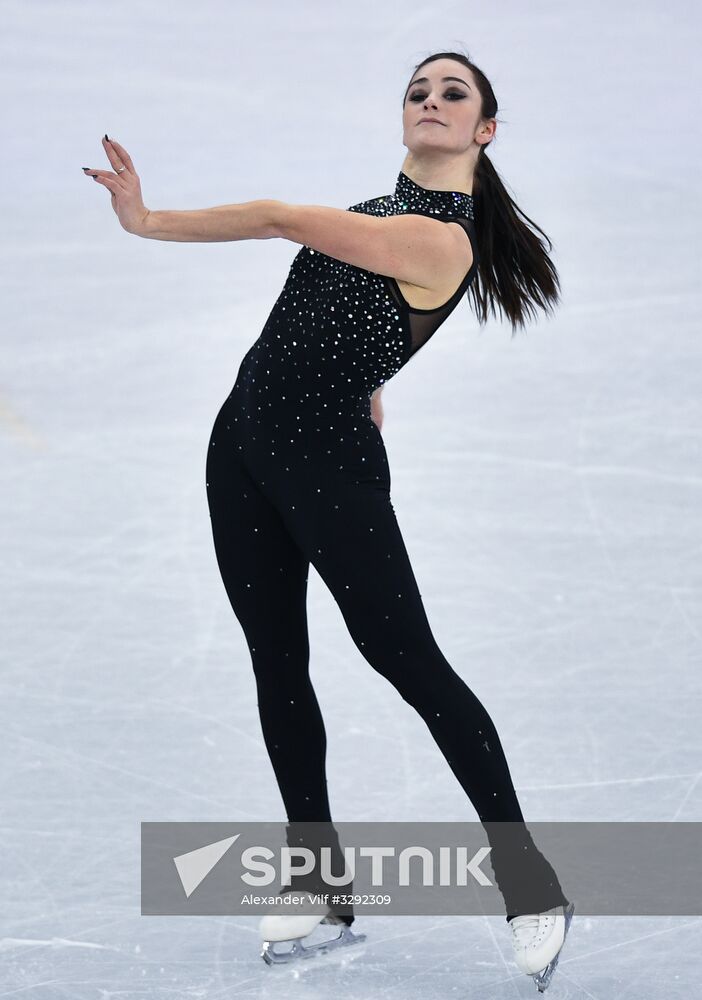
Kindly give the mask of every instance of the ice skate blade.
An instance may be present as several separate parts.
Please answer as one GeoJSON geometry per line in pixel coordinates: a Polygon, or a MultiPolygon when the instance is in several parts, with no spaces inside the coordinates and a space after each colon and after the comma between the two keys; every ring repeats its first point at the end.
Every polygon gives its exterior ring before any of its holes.
{"type": "Polygon", "coordinates": [[[324,953],[365,941],[367,936],[363,933],[355,935],[349,926],[344,923],[339,935],[335,938],[310,945],[304,945],[300,939],[292,939],[292,947],[286,951],[276,951],[274,945],[282,942],[264,942],[261,956],[268,965],[284,964],[311,957],[319,953],[324,953]]]}
{"type": "Polygon", "coordinates": [[[544,993],[550,983],[556,968],[566,940],[571,921],[573,917],[575,905],[572,901],[564,911],[564,941],[559,951],[542,971],[531,975],[540,993],[544,993]]]}

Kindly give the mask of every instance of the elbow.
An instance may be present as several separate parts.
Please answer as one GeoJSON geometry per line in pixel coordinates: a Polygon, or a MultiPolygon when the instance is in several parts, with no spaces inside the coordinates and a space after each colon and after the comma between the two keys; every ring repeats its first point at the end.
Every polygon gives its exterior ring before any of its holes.
{"type": "Polygon", "coordinates": [[[273,238],[292,239],[291,231],[292,221],[292,206],[284,202],[276,200],[270,200],[269,223],[268,229],[269,235],[265,238],[273,238]]]}

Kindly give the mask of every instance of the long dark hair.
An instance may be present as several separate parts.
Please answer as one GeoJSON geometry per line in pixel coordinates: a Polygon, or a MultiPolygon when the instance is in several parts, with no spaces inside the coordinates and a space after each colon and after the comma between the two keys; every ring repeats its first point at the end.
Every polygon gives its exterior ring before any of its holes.
{"type": "MultiPolygon", "coordinates": [[[[558,272],[549,257],[542,240],[526,225],[525,220],[544,237],[550,251],[553,245],[543,230],[525,215],[509,195],[487,152],[487,144],[481,145],[473,182],[475,224],[479,252],[476,276],[469,287],[475,313],[481,326],[486,322],[489,312],[496,316],[495,305],[512,325],[512,338],[518,326],[524,328],[526,316],[536,316],[535,305],[548,313],[553,311],[553,304],[560,302],[558,272]]],[[[437,52],[421,61],[414,69],[412,78],[421,66],[438,59],[448,58],[459,61],[471,71],[481,97],[481,115],[482,119],[497,118],[498,105],[492,87],[486,76],[465,54],[453,52],[437,52]]],[[[403,97],[403,109],[409,90],[409,85],[403,97]]]]}

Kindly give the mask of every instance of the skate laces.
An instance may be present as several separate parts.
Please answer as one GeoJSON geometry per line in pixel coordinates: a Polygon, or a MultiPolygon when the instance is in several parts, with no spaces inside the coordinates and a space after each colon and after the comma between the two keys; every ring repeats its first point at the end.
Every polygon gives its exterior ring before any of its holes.
{"type": "Polygon", "coordinates": [[[556,917],[560,910],[558,907],[540,914],[534,914],[518,915],[509,921],[512,932],[515,947],[528,947],[533,941],[539,929],[540,925],[541,917],[546,917],[547,925],[556,923],[556,917]]]}
{"type": "Polygon", "coordinates": [[[509,921],[514,943],[519,947],[525,947],[529,945],[538,930],[540,923],[540,914],[530,914],[526,915],[518,915],[509,921]]]}

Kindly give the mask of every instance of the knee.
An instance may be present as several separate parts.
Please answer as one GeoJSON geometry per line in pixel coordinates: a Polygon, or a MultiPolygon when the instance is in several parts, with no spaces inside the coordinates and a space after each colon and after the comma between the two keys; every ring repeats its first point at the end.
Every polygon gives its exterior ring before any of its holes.
{"type": "Polygon", "coordinates": [[[420,709],[433,702],[439,693],[443,699],[454,690],[457,684],[463,683],[434,642],[413,646],[405,643],[393,648],[370,648],[366,654],[364,647],[360,647],[366,659],[376,671],[394,686],[404,700],[415,708],[420,709]]]}
{"type": "Polygon", "coordinates": [[[309,645],[305,643],[297,643],[276,641],[274,637],[260,637],[254,642],[249,642],[249,650],[254,674],[258,683],[285,686],[309,679],[309,645]]]}

